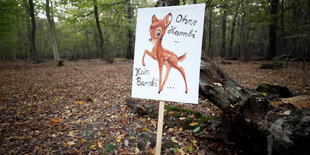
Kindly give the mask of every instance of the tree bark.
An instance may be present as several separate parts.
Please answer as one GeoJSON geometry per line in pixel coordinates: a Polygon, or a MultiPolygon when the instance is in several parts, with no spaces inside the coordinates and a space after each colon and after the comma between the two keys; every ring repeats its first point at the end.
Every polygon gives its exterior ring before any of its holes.
{"type": "Polygon", "coordinates": [[[208,19],[204,18],[204,23],[203,32],[202,47],[202,52],[206,53],[207,51],[206,41],[207,37],[207,20],[208,19]]]}
{"type": "Polygon", "coordinates": [[[89,44],[89,40],[88,33],[87,29],[84,30],[85,38],[85,42],[87,50],[87,59],[95,58],[94,57],[92,53],[91,55],[91,52],[89,44]]]}
{"type": "Polygon", "coordinates": [[[46,15],[48,22],[49,26],[49,30],[52,42],[53,52],[55,61],[58,63],[60,60],[58,52],[56,37],[55,32],[55,24],[52,18],[51,19],[50,7],[49,5],[50,1],[48,0],[46,0],[46,15]]]}
{"type": "MultiPolygon", "coordinates": [[[[309,128],[310,122],[310,116],[293,107],[292,108],[292,113],[288,116],[278,115],[277,113],[282,110],[272,106],[269,103],[272,98],[269,96],[263,96],[262,93],[250,92],[245,89],[233,80],[206,58],[202,56],[200,71],[200,75],[199,92],[200,96],[207,99],[220,108],[222,112],[221,117],[218,121],[219,122],[215,130],[207,132],[215,134],[201,135],[195,135],[200,138],[206,138],[219,139],[223,140],[226,144],[231,145],[236,149],[241,149],[246,154],[305,154],[309,152],[310,144],[310,132],[309,128]]],[[[207,126],[214,126],[211,124],[207,124],[207,126]]]]}
{"type": "Polygon", "coordinates": [[[29,7],[27,4],[27,12],[31,19],[31,26],[29,22],[27,25],[28,29],[28,36],[30,49],[31,61],[32,61],[36,63],[40,63],[41,61],[38,54],[35,42],[36,25],[35,21],[34,8],[33,0],[29,0],[29,7]]]}
{"type": "Polygon", "coordinates": [[[98,9],[96,0],[94,0],[94,7],[95,19],[98,32],[99,40],[99,49],[102,57],[101,58],[107,61],[108,59],[106,52],[104,52],[104,41],[102,33],[102,29],[101,29],[99,17],[98,13],[98,9]]]}
{"type": "Polygon", "coordinates": [[[240,7],[240,3],[238,0],[238,3],[236,7],[235,13],[234,14],[232,23],[231,36],[229,46],[229,50],[228,57],[231,58],[232,56],[232,51],[234,39],[234,34],[236,22],[237,17],[238,13],[239,5],[240,7]]]}
{"type": "Polygon", "coordinates": [[[277,52],[277,21],[278,17],[277,16],[278,10],[278,6],[279,0],[270,0],[270,5],[271,11],[270,16],[271,14],[271,20],[269,26],[269,48],[268,55],[267,59],[270,60],[276,56],[277,52]]]}
{"type": "Polygon", "coordinates": [[[225,74],[222,70],[217,67],[210,61],[207,58],[203,57],[202,58],[200,70],[200,85],[199,83],[200,95],[201,95],[209,100],[214,104],[220,108],[225,109],[229,108],[231,104],[235,104],[247,98],[247,92],[237,83],[225,74]]]}
{"type": "Polygon", "coordinates": [[[221,57],[225,57],[226,55],[226,22],[227,14],[225,6],[223,9],[222,22],[222,38],[221,53],[221,57]]]}
{"type": "Polygon", "coordinates": [[[209,44],[208,53],[211,59],[213,58],[212,49],[211,51],[212,47],[212,7],[209,7],[209,44]]]}
{"type": "MultiPolygon", "coordinates": [[[[129,59],[133,59],[134,55],[134,51],[133,47],[134,39],[133,32],[130,26],[128,26],[127,37],[128,35],[128,46],[126,54],[126,57],[129,59]]],[[[128,2],[127,15],[127,19],[128,19],[130,24],[132,24],[133,13],[131,1],[129,0],[128,2]]]]}
{"type": "Polygon", "coordinates": [[[245,42],[244,44],[245,40],[245,18],[246,14],[245,9],[245,0],[242,0],[242,13],[243,13],[241,21],[240,31],[240,35],[239,50],[239,55],[240,57],[242,52],[243,57],[243,61],[246,61],[247,60],[245,51],[244,46],[245,42]]]}

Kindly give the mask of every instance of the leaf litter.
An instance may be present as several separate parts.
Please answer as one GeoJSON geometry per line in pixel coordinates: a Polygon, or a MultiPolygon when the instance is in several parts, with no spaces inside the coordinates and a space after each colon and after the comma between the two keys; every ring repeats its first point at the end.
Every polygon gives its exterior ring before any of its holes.
{"type": "MultiPolygon", "coordinates": [[[[154,154],[157,118],[146,118],[132,113],[131,109],[126,106],[125,99],[131,96],[132,60],[114,64],[105,64],[99,60],[67,61],[63,67],[56,67],[51,60],[40,64],[31,64],[21,61],[13,63],[6,61],[0,61],[0,116],[0,147],[0,154],[80,154],[86,154],[90,153],[97,154],[154,154]]],[[[177,121],[186,122],[189,117],[193,120],[190,124],[191,129],[187,129],[177,124],[163,129],[163,144],[168,143],[163,153],[170,154],[191,154],[220,153],[229,154],[229,149],[224,144],[195,138],[193,132],[203,132],[203,124],[197,121],[194,115],[187,116],[170,112],[165,117],[178,117],[177,121]]],[[[247,65],[234,63],[230,67],[219,64],[227,73],[244,86],[253,88],[265,80],[270,83],[283,84],[291,87],[295,93],[309,93],[308,89],[302,87],[299,78],[292,77],[300,74],[298,70],[289,76],[278,76],[277,74],[286,74],[292,70],[275,71],[271,74],[267,71],[258,71],[254,69],[258,64],[247,65]]],[[[219,109],[207,101],[208,100],[200,100],[198,105],[167,102],[168,105],[198,111],[205,116],[214,117],[220,114],[219,109]]],[[[156,101],[144,100],[152,104],[157,104],[156,101]]]]}

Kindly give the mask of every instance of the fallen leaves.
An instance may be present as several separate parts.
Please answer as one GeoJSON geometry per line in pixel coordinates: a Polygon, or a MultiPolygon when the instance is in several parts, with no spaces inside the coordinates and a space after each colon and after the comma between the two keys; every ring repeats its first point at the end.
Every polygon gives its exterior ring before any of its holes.
{"type": "Polygon", "coordinates": [[[75,143],[74,141],[69,141],[71,142],[67,142],[67,145],[71,146],[76,144],[75,143]]]}
{"type": "Polygon", "coordinates": [[[115,138],[118,143],[120,143],[123,138],[124,138],[126,134],[122,134],[117,136],[115,137],[117,138],[115,138]]]}
{"type": "MultiPolygon", "coordinates": [[[[48,61],[41,64],[31,64],[23,62],[11,63],[0,69],[0,86],[0,110],[2,119],[0,121],[1,135],[3,142],[0,147],[5,149],[0,150],[0,154],[26,154],[32,151],[42,150],[42,154],[52,153],[57,154],[98,154],[104,150],[105,154],[122,154],[146,154],[152,152],[153,146],[139,148],[138,144],[142,142],[147,143],[151,140],[143,141],[143,136],[156,132],[157,126],[157,119],[151,117],[143,118],[131,113],[131,109],[123,101],[130,96],[132,72],[132,62],[129,61],[123,64],[105,64],[100,60],[79,61],[75,62],[66,62],[66,66],[62,68],[55,67],[48,61]],[[13,69],[17,64],[23,67],[19,70],[13,69]],[[41,144],[38,147],[30,144],[41,144]]],[[[297,80],[301,75],[298,69],[294,75],[289,74],[293,68],[289,68],[288,71],[273,71],[267,75],[265,71],[252,69],[260,65],[249,62],[245,65],[241,61],[241,64],[234,63],[230,66],[221,66],[232,77],[243,86],[254,88],[261,82],[285,85],[299,93],[309,94],[310,88],[301,87],[302,81],[297,80]]],[[[175,112],[167,112],[165,117],[170,116],[183,123],[189,118],[193,119],[189,125],[190,130],[179,125],[173,124],[164,130],[163,137],[179,147],[173,149],[175,154],[182,154],[182,150],[186,154],[208,154],[208,148],[213,146],[204,145],[191,135],[196,132],[204,132],[204,127],[200,120],[195,119],[195,115],[187,115],[175,112]]],[[[198,111],[205,116],[219,116],[220,112],[215,106],[204,100],[200,100],[201,103],[197,105],[173,103],[166,102],[167,104],[198,111]]],[[[289,115],[289,111],[283,110],[280,115],[289,115]]],[[[214,83],[215,87],[221,87],[221,83],[214,83]]],[[[147,101],[153,104],[159,101],[147,101]]]]}
{"type": "Polygon", "coordinates": [[[193,126],[195,126],[199,124],[197,122],[193,122],[188,125],[193,126]]]}

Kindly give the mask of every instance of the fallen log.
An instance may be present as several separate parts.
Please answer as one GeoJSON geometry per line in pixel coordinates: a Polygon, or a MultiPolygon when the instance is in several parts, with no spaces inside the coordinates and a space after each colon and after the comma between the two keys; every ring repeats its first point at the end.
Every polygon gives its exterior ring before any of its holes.
{"type": "Polygon", "coordinates": [[[221,139],[228,144],[233,146],[237,149],[241,149],[248,154],[310,154],[310,116],[301,111],[297,108],[293,109],[291,113],[286,113],[282,109],[272,106],[271,102],[272,98],[268,96],[265,96],[260,93],[253,91],[248,91],[233,80],[211,62],[207,58],[203,56],[201,61],[200,76],[200,82],[199,86],[200,90],[200,96],[210,101],[222,110],[221,116],[221,123],[218,127],[216,134],[203,136],[204,137],[221,139]]]}

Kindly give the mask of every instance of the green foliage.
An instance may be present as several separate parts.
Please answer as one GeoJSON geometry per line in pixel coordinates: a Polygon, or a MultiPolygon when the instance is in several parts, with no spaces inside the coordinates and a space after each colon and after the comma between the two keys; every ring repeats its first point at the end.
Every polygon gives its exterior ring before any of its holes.
{"type": "Polygon", "coordinates": [[[104,155],[105,155],[110,151],[112,154],[114,151],[114,145],[112,144],[108,144],[104,151],[104,155]]]}
{"type": "Polygon", "coordinates": [[[197,116],[197,117],[201,117],[202,115],[200,112],[191,110],[178,107],[168,106],[166,106],[166,109],[169,111],[174,111],[185,112],[189,114],[193,114],[197,116]]]}
{"type": "MultiPolygon", "coordinates": [[[[250,55],[263,57],[268,50],[269,42],[269,24],[273,18],[278,18],[278,33],[277,38],[278,44],[278,55],[284,54],[290,57],[294,57],[309,56],[305,49],[308,45],[310,31],[308,13],[309,15],[309,4],[306,0],[296,1],[280,1],[278,8],[278,14],[270,16],[270,5],[269,1],[243,0],[212,0],[210,4],[206,9],[205,20],[206,40],[209,39],[209,23],[211,23],[211,45],[206,41],[203,43],[213,52],[209,55],[217,56],[221,52],[223,11],[227,12],[226,25],[226,42],[228,47],[230,42],[231,36],[233,17],[236,13],[236,23],[234,29],[234,40],[232,43],[232,57],[241,57],[246,51],[250,55]]],[[[56,34],[60,57],[64,59],[96,58],[101,57],[98,47],[98,31],[95,23],[94,10],[94,5],[98,5],[99,18],[104,40],[104,49],[110,57],[125,57],[128,50],[130,41],[134,39],[137,11],[138,8],[151,7],[155,5],[155,1],[142,0],[61,0],[51,0],[51,14],[55,20],[56,34]]],[[[29,52],[27,26],[29,19],[27,12],[27,1],[15,0],[0,0],[0,58],[11,59],[15,57],[22,59],[27,59],[29,52]]],[[[45,1],[34,1],[35,5],[35,12],[37,28],[36,43],[38,52],[42,58],[53,58],[51,39],[47,27],[47,22],[45,16],[45,1]]],[[[185,0],[185,4],[193,4],[192,0],[185,0]]],[[[197,0],[198,3],[205,3],[207,0],[197,0]]],[[[280,58],[279,63],[289,61],[280,58]]],[[[179,3],[183,6],[183,0],[179,3]]],[[[134,41],[130,45],[134,45],[134,41]]]]}

